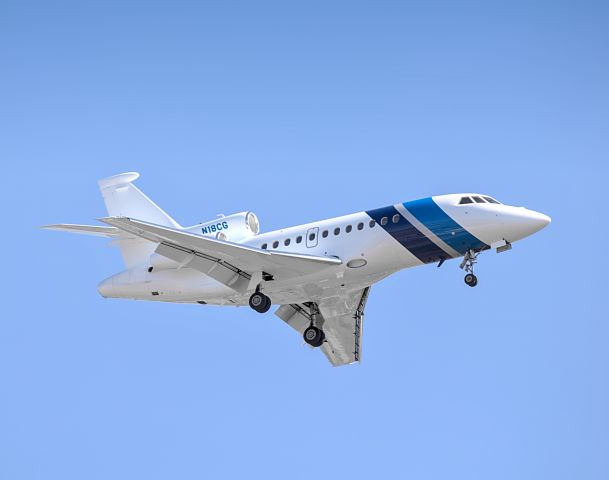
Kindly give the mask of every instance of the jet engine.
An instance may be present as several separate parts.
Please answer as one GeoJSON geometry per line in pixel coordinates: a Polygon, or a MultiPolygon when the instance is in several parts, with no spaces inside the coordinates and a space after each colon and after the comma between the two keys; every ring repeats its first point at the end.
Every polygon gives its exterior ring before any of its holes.
{"type": "MultiPolygon", "coordinates": [[[[232,242],[238,242],[247,238],[253,237],[259,233],[259,222],[257,216],[252,212],[242,212],[227,216],[223,215],[214,220],[192,226],[184,229],[185,231],[232,242]]],[[[179,266],[176,262],[158,254],[154,253],[150,256],[148,272],[177,268],[179,266]]]]}
{"type": "Polygon", "coordinates": [[[186,231],[233,242],[239,242],[247,238],[253,237],[259,233],[259,222],[257,217],[252,211],[242,212],[227,216],[219,216],[214,220],[203,223],[187,228],[186,231]]]}

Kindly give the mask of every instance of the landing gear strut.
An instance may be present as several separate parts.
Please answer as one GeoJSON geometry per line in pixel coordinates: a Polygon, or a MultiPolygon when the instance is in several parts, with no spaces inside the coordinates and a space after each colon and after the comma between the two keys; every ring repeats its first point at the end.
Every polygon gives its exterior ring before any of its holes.
{"type": "Polygon", "coordinates": [[[463,260],[460,266],[466,273],[464,280],[467,285],[471,287],[475,287],[478,283],[478,279],[474,274],[474,266],[477,262],[477,258],[480,252],[476,252],[473,250],[469,250],[465,255],[463,260]]]}
{"type": "Polygon", "coordinates": [[[318,307],[315,303],[311,303],[310,308],[310,326],[304,331],[303,335],[304,341],[313,347],[320,347],[324,343],[325,339],[325,335],[322,329],[317,326],[317,316],[319,313],[318,307]]]}
{"type": "Polygon", "coordinates": [[[250,307],[259,313],[266,313],[270,308],[272,303],[270,298],[258,290],[252,294],[249,300],[250,307]]]}

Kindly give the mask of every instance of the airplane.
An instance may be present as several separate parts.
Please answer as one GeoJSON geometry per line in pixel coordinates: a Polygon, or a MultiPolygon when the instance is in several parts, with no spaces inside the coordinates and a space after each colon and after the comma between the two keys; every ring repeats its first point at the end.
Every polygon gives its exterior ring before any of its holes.
{"type": "Polygon", "coordinates": [[[403,269],[430,264],[441,266],[448,259],[463,258],[459,267],[465,271],[464,283],[473,288],[479,282],[473,270],[480,253],[493,249],[500,253],[510,250],[513,243],[539,231],[552,221],[547,215],[521,207],[505,205],[488,195],[469,193],[439,195],[268,232],[261,233],[257,216],[250,211],[224,216],[189,227],[182,227],[133,184],[139,173],[129,172],[103,179],[98,182],[109,216],[100,219],[106,226],[67,224],[47,225],[41,228],[105,237],[120,249],[126,269],[100,282],[97,288],[102,297],[227,306],[248,306],[260,313],[267,313],[272,305],[278,305],[275,315],[301,334],[307,345],[321,349],[332,365],[339,366],[360,361],[365,306],[372,285],[403,269]]]}

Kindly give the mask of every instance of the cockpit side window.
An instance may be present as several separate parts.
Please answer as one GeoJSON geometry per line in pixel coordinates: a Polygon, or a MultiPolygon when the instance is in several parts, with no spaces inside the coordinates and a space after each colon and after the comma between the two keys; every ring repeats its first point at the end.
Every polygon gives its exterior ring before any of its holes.
{"type": "Polygon", "coordinates": [[[468,204],[472,204],[473,202],[471,198],[469,197],[462,197],[459,203],[461,205],[468,204]]]}
{"type": "Polygon", "coordinates": [[[477,196],[472,196],[473,200],[477,203],[486,203],[481,197],[477,196]]]}
{"type": "Polygon", "coordinates": [[[490,197],[486,196],[482,197],[490,203],[495,204],[501,204],[500,202],[490,197]]]}

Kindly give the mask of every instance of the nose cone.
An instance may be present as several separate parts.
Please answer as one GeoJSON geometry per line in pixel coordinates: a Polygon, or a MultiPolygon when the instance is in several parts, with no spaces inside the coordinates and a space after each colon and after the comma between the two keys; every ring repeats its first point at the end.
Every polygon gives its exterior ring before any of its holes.
{"type": "Polygon", "coordinates": [[[539,231],[551,223],[551,218],[548,216],[539,212],[526,209],[521,209],[516,216],[513,222],[514,232],[520,239],[531,235],[539,231]]]}
{"type": "Polygon", "coordinates": [[[527,218],[526,223],[527,221],[528,227],[532,230],[531,234],[536,232],[544,228],[551,223],[551,218],[548,216],[542,213],[530,210],[527,210],[527,218]]]}

